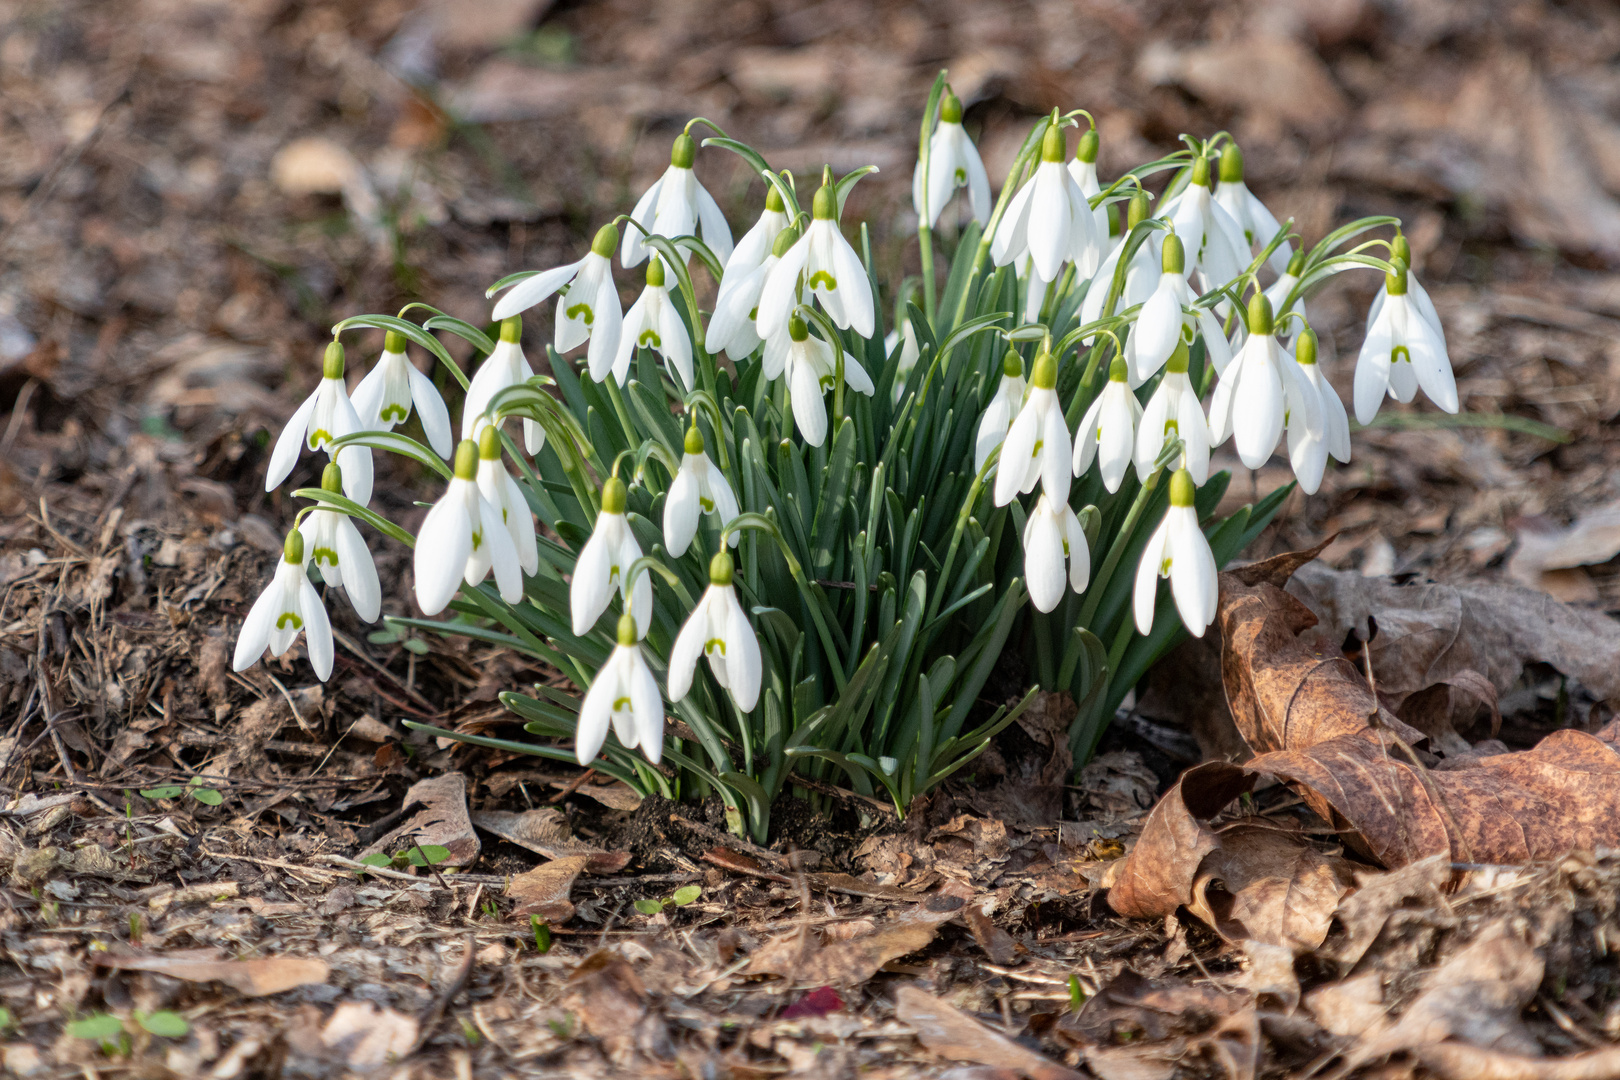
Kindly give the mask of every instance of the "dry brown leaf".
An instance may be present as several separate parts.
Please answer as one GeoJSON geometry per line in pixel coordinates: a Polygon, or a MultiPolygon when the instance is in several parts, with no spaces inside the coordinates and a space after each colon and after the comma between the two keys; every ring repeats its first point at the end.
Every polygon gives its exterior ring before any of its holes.
{"type": "Polygon", "coordinates": [[[901,985],[895,992],[896,1018],[915,1029],[919,1041],[935,1055],[949,1060],[974,1062],[1007,1069],[1035,1080],[1081,1080],[1083,1075],[1051,1061],[996,1032],[950,1004],[912,985],[901,985]]]}
{"type": "Polygon", "coordinates": [[[431,777],[418,782],[405,792],[403,806],[407,809],[414,805],[420,808],[402,823],[369,846],[361,856],[379,852],[390,855],[409,847],[441,846],[450,851],[445,866],[467,867],[477,860],[481,847],[467,809],[465,776],[457,771],[431,777]]]}
{"type": "Polygon", "coordinates": [[[768,940],[754,955],[747,972],[752,975],[769,974],[812,985],[852,986],[866,982],[887,962],[927,946],[935,937],[940,926],[959,914],[972,895],[966,886],[948,883],[937,892],[875,927],[873,932],[848,939],[821,944],[809,927],[798,928],[768,940]]]}
{"type": "Polygon", "coordinates": [[[562,924],[572,917],[575,909],[569,898],[572,885],[581,873],[607,874],[616,872],[626,866],[630,857],[628,852],[571,855],[556,859],[511,879],[507,886],[506,895],[520,901],[511,914],[513,918],[526,918],[530,915],[537,915],[548,923],[562,924]]]}
{"type": "Polygon", "coordinates": [[[92,953],[96,965],[118,969],[152,972],[191,982],[221,982],[248,996],[264,996],[306,985],[324,983],[330,974],[327,962],[318,959],[287,957],[272,957],[244,960],[222,959],[215,949],[177,950],[161,955],[136,953],[92,953]]]}
{"type": "Polygon", "coordinates": [[[1135,1080],[1152,1077],[1170,1078],[1194,1058],[1207,1057],[1216,1069],[1211,1075],[1223,1075],[1233,1080],[1252,1080],[1258,1060],[1259,1030],[1252,998],[1245,993],[1228,993],[1207,985],[1197,985],[1177,979],[1149,980],[1128,969],[1074,1013],[1065,1013],[1054,1029],[1054,1035],[1084,1050],[1087,1068],[1105,1080],[1135,1080]]]}
{"type": "Polygon", "coordinates": [[[1398,705],[1406,696],[1466,671],[1479,672],[1502,694],[1513,687],[1527,662],[1544,662],[1580,682],[1598,699],[1620,698],[1620,625],[1600,612],[1571,608],[1536,590],[1502,585],[1395,584],[1385,579],[1370,579],[1313,563],[1302,566],[1289,583],[1288,592],[1301,598],[1322,621],[1312,640],[1340,644],[1354,631],[1366,635],[1368,615],[1376,616],[1379,631],[1369,646],[1380,692],[1398,705]]]}
{"type": "Polygon", "coordinates": [[[1127,917],[1160,918],[1194,902],[1193,886],[1202,860],[1219,846],[1218,838],[1205,822],[1234,798],[1252,788],[1254,780],[1237,767],[1217,762],[1188,769],[1149,814],[1138,842],[1124,861],[1110,868],[1108,904],[1127,917]]]}
{"type": "Polygon", "coordinates": [[[320,1032],[320,1041],[329,1057],[335,1057],[356,1071],[367,1072],[395,1063],[410,1053],[416,1044],[419,1028],[415,1019],[390,1008],[380,1007],[369,1001],[347,1001],[337,1007],[320,1032]]]}
{"type": "Polygon", "coordinates": [[[569,976],[567,1003],[589,1033],[601,1040],[611,1059],[623,1068],[639,1056],[665,1060],[674,1056],[665,1023],[658,1011],[649,1008],[647,990],[627,960],[612,949],[601,949],[585,957],[569,976]]]}
{"type": "Polygon", "coordinates": [[[543,807],[523,812],[479,811],[471,813],[471,821],[476,827],[551,859],[557,859],[572,855],[587,855],[602,852],[600,848],[575,840],[563,811],[553,807],[543,807]]]}
{"type": "Polygon", "coordinates": [[[1440,890],[1451,876],[1449,855],[1434,855],[1393,871],[1359,870],[1355,872],[1355,889],[1339,903],[1336,915],[1339,930],[1326,940],[1319,951],[1320,957],[1336,961],[1346,973],[1362,958],[1384,927],[1392,911],[1414,899],[1420,907],[1446,910],[1448,906],[1440,890]]]}
{"type": "Polygon", "coordinates": [[[1349,865],[1344,860],[1322,854],[1300,838],[1265,826],[1237,825],[1220,833],[1219,846],[1203,860],[1193,886],[1194,902],[1188,908],[1230,941],[1256,941],[1286,948],[1294,957],[1312,951],[1324,941],[1338,903],[1351,884],[1349,865]]]}

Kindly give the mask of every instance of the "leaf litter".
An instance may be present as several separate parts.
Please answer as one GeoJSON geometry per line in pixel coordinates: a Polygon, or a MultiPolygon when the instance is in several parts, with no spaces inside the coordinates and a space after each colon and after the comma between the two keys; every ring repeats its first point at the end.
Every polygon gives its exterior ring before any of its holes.
{"type": "MultiPolygon", "coordinates": [[[[1620,607],[1620,569],[1611,556],[1613,275],[1560,268],[1500,240],[1511,235],[1574,252],[1614,249],[1614,127],[1604,108],[1613,13],[1430,4],[1218,5],[1203,15],[1087,8],[1080,18],[1011,20],[994,4],[962,3],[946,27],[841,2],[717,23],[701,5],[671,8],[649,37],[606,4],[565,5],[533,31],[542,5],[504,5],[499,38],[426,40],[408,4],[255,3],[66,6],[8,21],[7,260],[19,274],[0,300],[0,391],[10,412],[0,470],[0,706],[10,803],[0,825],[7,874],[0,1058],[11,1073],[215,1075],[690,1075],[1221,1076],[1427,1072],[1454,1077],[1616,1075],[1615,866],[1599,819],[1608,748],[1601,703],[1614,696],[1613,621],[1495,580],[1620,607]],[[962,782],[898,823],[848,793],[827,793],[829,814],[759,850],[733,845],[712,808],[636,801],[586,775],[402,738],[399,717],[501,724],[497,691],[549,676],[483,646],[383,633],[340,620],[339,675],[329,687],[295,685],[296,666],[230,676],[226,643],[291,513],[255,491],[256,439],[291,410],[265,383],[301,366],[328,314],[410,299],[414,273],[467,292],[497,264],[542,262],[577,243],[560,212],[668,165],[594,110],[608,101],[652,125],[699,112],[766,145],[862,140],[886,169],[858,197],[903,196],[915,118],[895,107],[946,58],[993,150],[1052,97],[1099,106],[1105,155],[1175,130],[1233,128],[1246,143],[1302,148],[1331,165],[1254,178],[1316,236],[1353,186],[1398,203],[1456,342],[1460,388],[1469,401],[1576,431],[1566,448],[1521,433],[1369,430],[1313,503],[1290,507],[1275,542],[1345,536],[1286,584],[1318,624],[1250,582],[1253,640],[1237,673],[1244,734],[1233,724],[1217,646],[1209,686],[1243,766],[1199,763],[1184,730],[1127,717],[1072,787],[1059,729],[1074,703],[1048,698],[962,782]],[[506,121],[462,131],[374,60],[379,56],[506,121]],[[124,1017],[130,1060],[61,1033],[70,1016],[124,1017]],[[153,43],[129,92],[107,50],[137,18],[153,43]],[[1500,148],[1547,144],[1557,184],[1520,184],[1500,148]],[[447,867],[360,867],[357,856],[454,846],[447,867]],[[129,1018],[178,1009],[190,1018],[186,1037],[154,1037],[129,1018]],[[1268,60],[1265,86],[1226,75],[1256,39],[1268,60]],[[511,161],[487,169],[471,143],[486,130],[511,161]],[[608,162],[605,176],[559,176],[559,160],[608,162]],[[300,163],[276,133],[320,130],[300,163]],[[1445,584],[1366,578],[1360,571],[1431,572],[1445,584]],[[1412,160],[1440,145],[1442,190],[1412,160]],[[571,71],[534,60],[561,37],[571,71]],[[1153,874],[1139,874],[1156,842],[1176,845],[1153,874]],[[1506,790],[1514,812],[1469,813],[1506,790]],[[255,137],[218,145],[219,119],[255,137]],[[692,904],[635,908],[698,887],[692,904]],[[506,891],[545,870],[529,899],[506,891]],[[1572,834],[1596,853],[1563,855],[1572,834]]],[[[1361,334],[1330,291],[1313,310],[1337,378],[1361,334]]],[[[409,512],[410,477],[382,495],[409,512]]]]}

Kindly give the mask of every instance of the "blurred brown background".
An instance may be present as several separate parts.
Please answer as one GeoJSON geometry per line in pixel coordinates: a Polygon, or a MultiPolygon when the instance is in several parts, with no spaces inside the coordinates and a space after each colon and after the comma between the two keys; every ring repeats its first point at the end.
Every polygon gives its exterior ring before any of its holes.
{"type": "MultiPolygon", "coordinates": [[[[0,507],[14,571],[41,534],[41,495],[64,535],[95,538],[118,507],[146,530],[141,551],[176,543],[201,560],[238,559],[249,581],[276,543],[284,508],[262,490],[263,443],[317,378],[319,347],[334,320],[422,299],[478,323],[489,310],[482,289],[501,274],[573,258],[598,222],[627,209],[666,163],[670,139],[689,117],[702,114],[795,171],[880,165],[850,206],[873,226],[877,258],[892,280],[916,263],[908,194],[920,109],[933,74],[947,66],[997,183],[1033,117],[1054,106],[1089,108],[1100,120],[1104,177],[1175,147],[1177,134],[1232,130],[1247,150],[1250,185],[1312,242],[1335,224],[1367,213],[1399,213],[1446,322],[1467,411],[1527,416],[1574,432],[1570,445],[1503,430],[1369,431],[1356,436],[1356,463],[1331,474],[1321,496],[1291,503],[1274,544],[1343,533],[1328,555],[1338,565],[1455,577],[1506,572],[1574,599],[1620,608],[1620,579],[1606,562],[1620,547],[1611,418],[1620,406],[1611,360],[1620,305],[1620,11],[1613,4],[1429,0],[790,2],[763,0],[351,0],[342,4],[282,0],[0,2],[0,507]]],[[[1347,273],[1312,307],[1342,391],[1376,279],[1347,273]]],[[[741,233],[763,193],[734,155],[707,149],[697,167],[741,233]]],[[[382,472],[382,502],[410,513],[405,469],[382,472]]],[[[1275,480],[1265,470],[1232,486],[1243,497],[1275,480]]],[[[351,365],[368,365],[377,343],[355,337],[351,365]]],[[[549,337],[550,309],[529,330],[534,346],[549,337]]]]}

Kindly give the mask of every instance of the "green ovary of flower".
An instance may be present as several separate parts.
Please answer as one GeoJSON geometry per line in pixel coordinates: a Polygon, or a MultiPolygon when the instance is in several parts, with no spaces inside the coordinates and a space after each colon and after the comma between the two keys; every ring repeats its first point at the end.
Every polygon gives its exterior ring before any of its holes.
{"type": "Polygon", "coordinates": [[[276,626],[278,630],[285,629],[289,621],[295,630],[302,629],[303,625],[302,619],[296,614],[292,612],[283,612],[277,619],[276,626]]]}
{"type": "Polygon", "coordinates": [[[566,307],[565,317],[571,320],[579,317],[588,327],[594,324],[594,312],[590,305],[583,302],[566,307]]]}
{"type": "Polygon", "coordinates": [[[810,289],[824,288],[828,291],[835,291],[838,287],[836,279],[833,275],[824,270],[818,270],[809,280],[807,284],[810,289]]]}

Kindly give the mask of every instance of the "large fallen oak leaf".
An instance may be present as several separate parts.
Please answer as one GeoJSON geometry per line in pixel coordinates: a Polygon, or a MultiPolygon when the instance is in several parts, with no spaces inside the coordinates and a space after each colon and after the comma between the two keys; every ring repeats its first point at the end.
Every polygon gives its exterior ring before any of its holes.
{"type": "MultiPolygon", "coordinates": [[[[1387,867],[1398,868],[1435,855],[1470,862],[1521,863],[1583,849],[1620,846],[1620,720],[1594,734],[1571,730],[1556,731],[1531,750],[1460,759],[1449,769],[1430,772],[1406,754],[1425,737],[1384,709],[1360,672],[1342,654],[1309,645],[1299,634],[1317,623],[1314,614],[1283,586],[1315,552],[1292,553],[1221,574],[1218,624],[1221,632],[1223,680],[1239,731],[1258,755],[1241,767],[1216,761],[1189,770],[1151,811],[1136,847],[1108,876],[1110,905],[1122,914],[1158,918],[1186,905],[1227,935],[1239,936],[1227,913],[1198,910],[1198,884],[1253,856],[1241,849],[1255,842],[1235,832],[1228,839],[1209,823],[1224,806],[1264,776],[1285,781],[1360,854],[1387,867]]],[[[1313,936],[1297,932],[1313,920],[1252,911],[1243,918],[1250,940],[1268,941],[1292,924],[1293,941],[1271,940],[1270,944],[1296,946],[1313,936]]],[[[1267,885],[1283,904],[1306,893],[1267,885]]]]}

